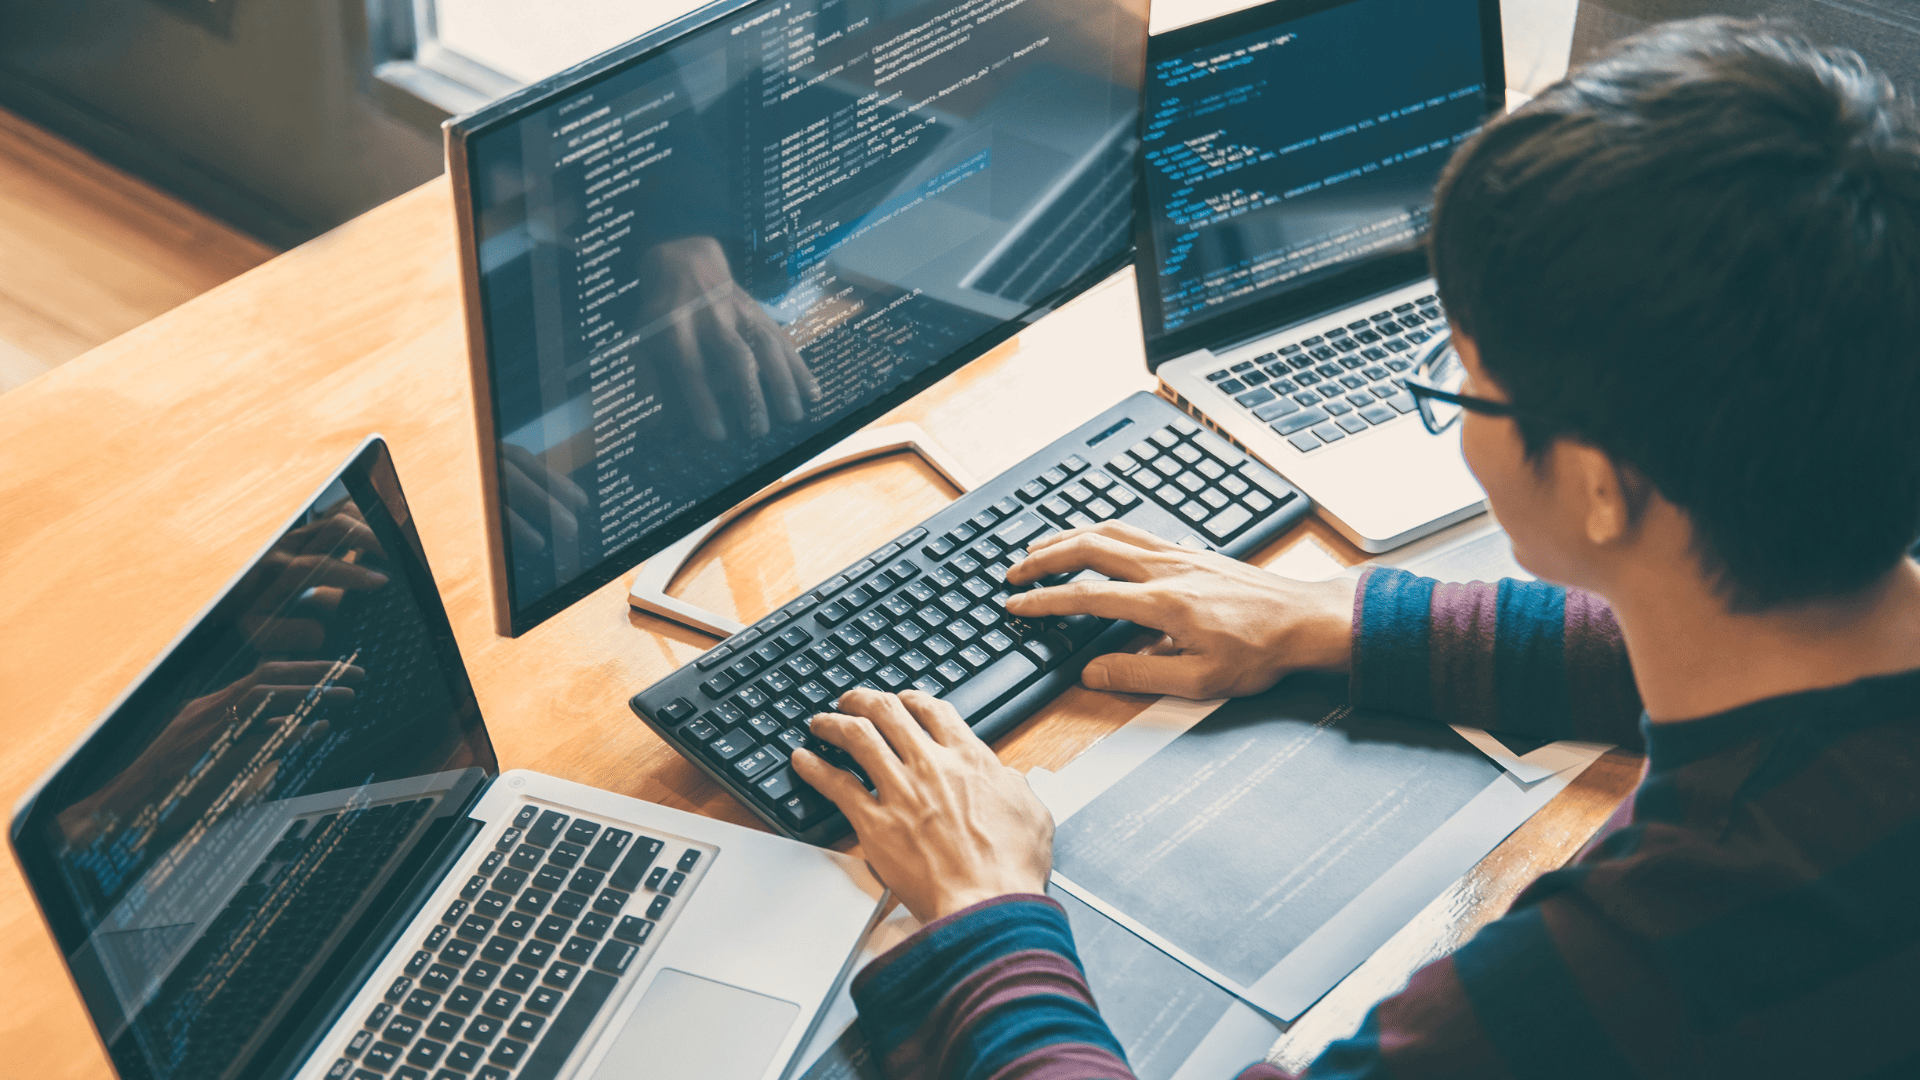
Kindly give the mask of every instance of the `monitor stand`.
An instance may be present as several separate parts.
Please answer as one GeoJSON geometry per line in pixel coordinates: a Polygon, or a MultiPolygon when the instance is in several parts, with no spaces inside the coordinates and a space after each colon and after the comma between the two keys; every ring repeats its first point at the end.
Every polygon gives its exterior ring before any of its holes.
{"type": "Polygon", "coordinates": [[[858,462],[903,451],[915,452],[963,494],[977,485],[970,473],[915,423],[902,423],[858,431],[817,457],[708,522],[643,563],[630,588],[630,606],[724,638],[745,629],[740,622],[667,594],[667,587],[706,540],[735,518],[801,483],[832,470],[858,462]]]}

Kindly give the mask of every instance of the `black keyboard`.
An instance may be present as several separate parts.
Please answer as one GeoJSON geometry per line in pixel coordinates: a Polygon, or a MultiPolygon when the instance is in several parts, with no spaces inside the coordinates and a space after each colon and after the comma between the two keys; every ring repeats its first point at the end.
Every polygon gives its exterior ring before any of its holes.
{"type": "Polygon", "coordinates": [[[816,844],[830,843],[849,829],[839,811],[795,776],[787,763],[793,750],[805,746],[845,765],[845,756],[810,736],[807,721],[855,684],[893,691],[915,687],[950,701],[983,739],[995,739],[1077,681],[1087,659],[1122,648],[1136,627],[1090,616],[1028,620],[1007,614],[1005,573],[1039,537],[1108,520],[1122,520],[1174,542],[1242,557],[1258,550],[1309,512],[1309,501],[1279,476],[1198,425],[1167,401],[1143,392],[1135,394],[738,634],[630,700],[637,715],[779,832],[816,844]]]}
{"type": "Polygon", "coordinates": [[[458,895],[417,942],[359,1028],[346,1037],[326,1075],[327,1080],[553,1080],[627,975],[642,970],[641,954],[659,945],[665,923],[693,891],[713,849],[703,845],[667,840],[529,803],[481,851],[458,895]]]}
{"type": "Polygon", "coordinates": [[[1437,296],[1428,295],[1319,334],[1283,344],[1269,352],[1213,371],[1206,378],[1303,453],[1365,433],[1415,411],[1416,405],[1403,378],[1420,346],[1445,329],[1445,317],[1437,296]]]}

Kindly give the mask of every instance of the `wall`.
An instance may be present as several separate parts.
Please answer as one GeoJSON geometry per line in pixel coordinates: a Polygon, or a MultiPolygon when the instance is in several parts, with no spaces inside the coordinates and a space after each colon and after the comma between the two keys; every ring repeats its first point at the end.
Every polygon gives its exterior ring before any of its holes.
{"type": "Polygon", "coordinates": [[[443,169],[443,153],[434,115],[402,116],[373,78],[366,0],[0,0],[0,103],[126,170],[275,246],[290,247],[430,179],[443,169]]]}

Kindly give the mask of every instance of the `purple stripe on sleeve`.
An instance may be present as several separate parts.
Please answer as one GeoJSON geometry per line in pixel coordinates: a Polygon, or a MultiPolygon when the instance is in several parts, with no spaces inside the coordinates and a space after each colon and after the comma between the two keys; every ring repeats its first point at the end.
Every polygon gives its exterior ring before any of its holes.
{"type": "Polygon", "coordinates": [[[1609,742],[1638,751],[1644,745],[1638,721],[1643,708],[1627,656],[1624,640],[1613,612],[1601,598],[1584,590],[1568,589],[1565,596],[1564,649],[1569,711],[1574,737],[1588,741],[1609,742]]]}
{"type": "Polygon", "coordinates": [[[1079,969],[1068,958],[1047,950],[1025,950],[1004,955],[971,971],[946,993],[913,1033],[887,1053],[885,1064],[889,1080],[949,1076],[952,1055],[964,1045],[970,1025],[995,1008],[1035,995],[1057,995],[1094,1008],[1092,996],[1079,969]]]}
{"type": "Polygon", "coordinates": [[[1495,723],[1499,701],[1495,676],[1495,630],[1497,618],[1497,589],[1492,585],[1477,582],[1468,584],[1446,583],[1434,585],[1431,609],[1429,668],[1432,684],[1433,717],[1439,721],[1486,727],[1495,723]]]}

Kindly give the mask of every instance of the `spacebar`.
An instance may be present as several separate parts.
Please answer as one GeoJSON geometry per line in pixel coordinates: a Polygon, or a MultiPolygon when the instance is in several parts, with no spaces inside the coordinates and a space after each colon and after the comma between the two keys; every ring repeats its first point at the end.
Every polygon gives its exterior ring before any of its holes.
{"type": "Polygon", "coordinates": [[[1040,673],[1040,668],[1024,654],[1016,651],[1006,653],[997,660],[948,692],[943,698],[958,710],[964,720],[971,725],[983,716],[994,705],[1040,673]]]}
{"type": "Polygon", "coordinates": [[[516,1076],[516,1080],[553,1080],[557,1075],[617,984],[617,978],[601,972],[589,970],[581,974],[580,980],[536,1050],[528,1057],[516,1076]]]}

